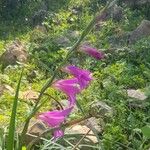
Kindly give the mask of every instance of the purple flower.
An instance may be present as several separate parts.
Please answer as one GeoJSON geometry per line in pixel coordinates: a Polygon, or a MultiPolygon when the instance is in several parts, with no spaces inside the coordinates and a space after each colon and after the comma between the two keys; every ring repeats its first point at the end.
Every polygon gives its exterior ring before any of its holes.
{"type": "Polygon", "coordinates": [[[68,115],[69,115],[73,108],[74,107],[70,107],[68,108],[63,110],[59,110],[58,112],[58,110],[45,112],[40,114],[38,118],[48,125],[48,126],[53,127],[59,127],[61,123],[63,123],[68,115]]]}
{"type": "Polygon", "coordinates": [[[59,90],[63,92],[67,95],[69,96],[73,96],[79,93],[80,92],[80,88],[78,82],[79,81],[75,78],[71,79],[59,80],[54,83],[53,86],[54,87],[59,90]]]}
{"type": "Polygon", "coordinates": [[[76,78],[78,79],[78,84],[79,84],[81,89],[83,89],[87,87],[89,83],[93,78],[92,77],[92,73],[91,72],[87,70],[81,69],[75,66],[65,66],[67,67],[63,68],[64,71],[71,74],[72,75],[76,78]]]}
{"type": "Polygon", "coordinates": [[[99,60],[104,58],[105,56],[105,54],[101,51],[100,51],[95,48],[85,45],[81,46],[79,51],[83,52],[99,60]]]}
{"type": "MultiPolygon", "coordinates": [[[[72,107],[70,107],[66,109],[59,111],[52,111],[41,113],[38,118],[48,125],[50,127],[59,127],[61,123],[63,123],[72,110],[73,109],[73,105],[72,107]]],[[[55,129],[53,133],[54,139],[61,137],[65,134],[64,133],[61,129],[55,129]]]]}
{"type": "Polygon", "coordinates": [[[57,127],[59,128],[55,130],[53,134],[54,138],[55,139],[63,136],[64,134],[63,130],[59,129],[60,126],[65,120],[71,112],[74,107],[74,106],[76,102],[76,94],[79,94],[81,91],[82,90],[87,87],[89,83],[92,79],[92,75],[90,71],[78,68],[79,67],[72,66],[68,66],[64,68],[65,73],[66,72],[69,73],[75,77],[70,79],[59,80],[53,83],[53,87],[63,92],[67,95],[69,103],[68,107],[66,109],[62,110],[58,110],[50,111],[42,113],[39,115],[39,119],[46,123],[48,126],[53,127],[57,127]]]}

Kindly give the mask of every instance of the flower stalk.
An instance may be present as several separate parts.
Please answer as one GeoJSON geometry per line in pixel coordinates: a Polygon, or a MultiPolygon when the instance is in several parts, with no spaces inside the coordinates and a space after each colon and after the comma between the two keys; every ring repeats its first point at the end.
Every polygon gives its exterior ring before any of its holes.
{"type": "Polygon", "coordinates": [[[25,121],[25,123],[24,127],[20,136],[20,144],[18,150],[21,150],[24,143],[25,135],[26,135],[30,120],[43,105],[45,103],[42,103],[39,105],[40,102],[42,97],[47,89],[51,86],[58,72],[60,71],[61,67],[65,65],[70,57],[72,57],[72,56],[76,51],[79,47],[81,43],[86,36],[91,30],[94,26],[97,21],[99,21],[96,19],[100,18],[104,18],[103,17],[107,10],[108,9],[111,7],[109,6],[113,4],[112,3],[110,4],[105,6],[104,9],[103,8],[99,16],[95,15],[94,17],[82,33],[80,37],[77,41],[68,52],[66,56],[62,62],[55,70],[52,76],[46,83],[41,90],[40,94],[34,107],[29,115],[25,121]]]}

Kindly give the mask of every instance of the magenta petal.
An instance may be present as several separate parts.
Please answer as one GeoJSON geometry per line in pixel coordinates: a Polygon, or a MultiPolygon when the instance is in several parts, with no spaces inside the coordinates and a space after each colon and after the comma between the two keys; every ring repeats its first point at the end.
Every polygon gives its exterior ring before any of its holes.
{"type": "Polygon", "coordinates": [[[83,89],[84,89],[89,85],[90,81],[88,81],[81,78],[83,77],[80,77],[79,80],[80,88],[83,89]]]}
{"type": "Polygon", "coordinates": [[[91,76],[91,72],[87,70],[81,69],[75,66],[67,66],[64,68],[64,72],[65,71],[73,75],[74,77],[79,78],[81,75],[84,76],[85,79],[87,80],[91,80],[92,79],[91,76]]]}
{"type": "Polygon", "coordinates": [[[59,126],[62,122],[63,123],[66,118],[70,113],[72,111],[73,107],[69,107],[69,108],[59,111],[53,111],[45,112],[39,115],[39,119],[46,123],[48,126],[53,127],[59,126]]]}
{"type": "Polygon", "coordinates": [[[56,81],[55,83],[61,84],[65,84],[74,85],[78,84],[78,79],[76,78],[73,78],[69,79],[64,79],[56,81]]]}
{"type": "Polygon", "coordinates": [[[58,129],[53,132],[54,139],[56,139],[64,136],[64,131],[60,129],[58,129]]]}
{"type": "Polygon", "coordinates": [[[95,48],[85,45],[84,45],[80,47],[80,51],[85,53],[99,60],[99,59],[103,59],[105,56],[105,54],[104,53],[100,51],[95,48]]]}
{"type": "Polygon", "coordinates": [[[87,87],[89,83],[93,78],[92,77],[92,73],[91,72],[87,70],[81,69],[75,66],[68,66],[63,69],[64,71],[69,73],[73,75],[74,77],[78,79],[78,84],[79,84],[81,89],[83,89],[87,87]]]}
{"type": "Polygon", "coordinates": [[[80,92],[80,88],[78,82],[78,81],[75,77],[74,79],[60,80],[56,81],[53,85],[54,87],[68,95],[68,96],[78,94],[80,92]]]}

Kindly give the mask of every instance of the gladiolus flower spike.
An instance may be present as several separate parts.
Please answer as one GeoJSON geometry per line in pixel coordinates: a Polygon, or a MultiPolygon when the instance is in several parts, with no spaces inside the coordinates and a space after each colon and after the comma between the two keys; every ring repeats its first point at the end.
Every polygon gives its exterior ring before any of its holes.
{"type": "Polygon", "coordinates": [[[76,95],[78,94],[89,85],[90,81],[93,79],[92,76],[91,72],[87,70],[81,69],[77,67],[73,66],[66,66],[63,70],[68,73],[74,76],[74,78],[69,79],[65,79],[59,80],[53,83],[53,87],[60,91],[64,92],[68,98],[69,103],[67,107],[63,110],[58,110],[50,111],[42,113],[39,115],[39,119],[43,121],[45,123],[50,127],[58,127],[58,129],[53,132],[54,139],[56,139],[61,137],[64,135],[64,131],[59,128],[60,126],[65,120],[69,115],[74,107],[74,106],[76,102],[76,95]]]}

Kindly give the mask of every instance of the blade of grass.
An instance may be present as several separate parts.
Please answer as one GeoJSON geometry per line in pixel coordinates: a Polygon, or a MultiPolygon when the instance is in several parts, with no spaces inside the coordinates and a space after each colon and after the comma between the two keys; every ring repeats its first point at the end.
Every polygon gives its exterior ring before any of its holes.
{"type": "Polygon", "coordinates": [[[18,82],[18,83],[15,96],[14,99],[12,111],[10,120],[9,129],[7,143],[7,150],[13,150],[14,148],[14,143],[15,133],[15,129],[16,115],[17,111],[18,99],[19,92],[21,81],[23,74],[23,68],[22,70],[19,81],[18,82]]]}

